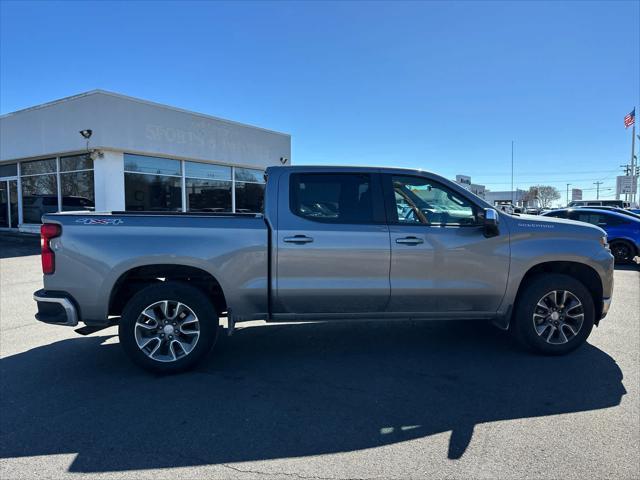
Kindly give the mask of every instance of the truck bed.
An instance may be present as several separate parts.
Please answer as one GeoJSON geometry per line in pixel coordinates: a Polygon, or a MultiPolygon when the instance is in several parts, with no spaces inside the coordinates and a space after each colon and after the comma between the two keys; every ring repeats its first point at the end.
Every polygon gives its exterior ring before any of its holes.
{"type": "Polygon", "coordinates": [[[268,312],[267,292],[268,278],[268,229],[262,214],[223,214],[215,212],[184,213],[180,212],[66,212],[42,216],[44,222],[61,224],[62,236],[53,239],[51,244],[56,256],[56,273],[44,276],[45,289],[61,290],[82,301],[81,318],[88,324],[98,324],[106,320],[112,301],[110,293],[119,280],[146,265],[180,265],[195,269],[219,279],[222,289],[230,294],[229,303],[235,306],[233,314],[239,319],[260,317],[268,312]]]}

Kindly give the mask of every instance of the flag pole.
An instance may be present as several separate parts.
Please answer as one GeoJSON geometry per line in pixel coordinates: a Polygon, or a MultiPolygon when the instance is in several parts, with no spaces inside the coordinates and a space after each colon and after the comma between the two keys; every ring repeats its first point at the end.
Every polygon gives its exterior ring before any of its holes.
{"type": "Polygon", "coordinates": [[[631,174],[632,180],[636,180],[635,184],[632,187],[631,202],[635,203],[636,199],[636,193],[633,193],[633,189],[637,189],[637,183],[635,161],[635,133],[636,129],[635,114],[635,107],[634,109],[634,122],[632,126],[632,134],[631,155],[631,159],[630,163],[631,167],[631,174]]]}

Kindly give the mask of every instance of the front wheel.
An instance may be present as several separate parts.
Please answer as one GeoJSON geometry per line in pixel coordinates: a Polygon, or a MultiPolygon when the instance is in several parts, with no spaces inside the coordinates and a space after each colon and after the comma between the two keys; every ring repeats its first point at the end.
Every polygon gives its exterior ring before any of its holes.
{"type": "Polygon", "coordinates": [[[174,282],[166,282],[146,287],[131,298],[125,307],[119,325],[119,336],[121,345],[129,357],[138,365],[148,370],[159,373],[171,373],[185,370],[191,367],[208,353],[214,344],[217,336],[219,321],[215,309],[209,299],[201,290],[186,284],[174,282]]]}
{"type": "Polygon", "coordinates": [[[513,330],[519,341],[534,352],[551,355],[559,355],[567,353],[579,347],[585,342],[593,327],[595,315],[592,295],[582,283],[570,276],[559,274],[540,274],[530,279],[519,297],[515,311],[513,330]]]}

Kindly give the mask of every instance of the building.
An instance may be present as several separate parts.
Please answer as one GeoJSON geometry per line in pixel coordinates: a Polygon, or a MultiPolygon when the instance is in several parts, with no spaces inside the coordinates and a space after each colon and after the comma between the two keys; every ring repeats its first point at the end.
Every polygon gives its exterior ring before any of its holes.
{"type": "Polygon", "coordinates": [[[527,191],[525,190],[517,189],[514,191],[486,191],[484,198],[487,202],[495,206],[512,205],[519,207],[525,207],[529,206],[527,191]]]}
{"type": "Polygon", "coordinates": [[[290,163],[291,151],[290,135],[238,123],[101,90],[96,90],[0,116],[0,228],[38,231],[41,216],[45,213],[74,210],[117,211],[168,211],[259,212],[262,208],[265,169],[269,166],[290,163]]]}
{"type": "Polygon", "coordinates": [[[476,184],[472,184],[470,176],[461,175],[457,175],[455,180],[459,185],[468,190],[472,193],[481,198],[485,198],[486,189],[484,185],[476,184]]]}

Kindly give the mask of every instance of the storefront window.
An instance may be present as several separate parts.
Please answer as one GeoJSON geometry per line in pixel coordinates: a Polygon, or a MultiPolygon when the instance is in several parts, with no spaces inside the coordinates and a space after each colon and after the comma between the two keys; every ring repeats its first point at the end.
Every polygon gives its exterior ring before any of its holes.
{"type": "Polygon", "coordinates": [[[79,155],[60,158],[60,178],[62,199],[61,206],[63,211],[84,210],[94,210],[95,206],[94,185],[93,161],[88,154],[79,155]]]}
{"type": "Polygon", "coordinates": [[[0,178],[3,177],[12,177],[17,175],[17,164],[13,163],[15,164],[12,164],[0,165],[0,178]]]}
{"type": "Polygon", "coordinates": [[[231,167],[219,165],[185,161],[185,176],[188,178],[196,178],[218,180],[231,180],[231,167]]]}
{"type": "Polygon", "coordinates": [[[125,210],[130,211],[182,211],[182,188],[181,169],[180,160],[125,154],[124,158],[125,172],[125,210]]]}
{"type": "Polygon", "coordinates": [[[150,174],[177,176],[181,176],[180,164],[179,160],[130,154],[124,154],[124,169],[128,172],[136,172],[150,174]]]}
{"type": "Polygon", "coordinates": [[[54,213],[58,211],[56,166],[56,159],[21,162],[22,201],[23,215],[23,223],[30,223],[34,224],[41,223],[41,216],[47,213],[54,213]]]}
{"type": "Polygon", "coordinates": [[[181,211],[182,207],[181,196],[181,178],[177,177],[152,175],[125,173],[125,209],[128,211],[181,211]]]}
{"type": "Polygon", "coordinates": [[[232,194],[231,167],[218,165],[184,161],[185,172],[186,198],[187,202],[186,211],[218,212],[232,212],[232,194]]]}
{"type": "Polygon", "coordinates": [[[235,173],[236,183],[235,187],[236,205],[236,213],[258,213],[264,211],[264,192],[265,188],[264,179],[264,172],[260,170],[247,169],[243,168],[236,168],[235,173]]]}
{"type": "Polygon", "coordinates": [[[216,181],[196,179],[186,179],[186,187],[187,211],[218,212],[232,212],[232,199],[231,201],[232,186],[230,181],[216,181]]]}

